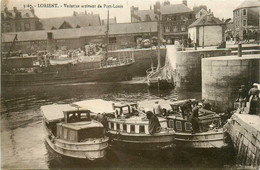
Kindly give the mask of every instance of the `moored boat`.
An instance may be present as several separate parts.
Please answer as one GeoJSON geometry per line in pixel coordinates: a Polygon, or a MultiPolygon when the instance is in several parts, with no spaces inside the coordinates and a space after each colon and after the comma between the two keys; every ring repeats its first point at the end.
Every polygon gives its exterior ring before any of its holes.
{"type": "Polygon", "coordinates": [[[108,125],[107,134],[109,138],[110,143],[113,147],[128,150],[150,151],[155,150],[162,150],[174,147],[174,130],[167,127],[167,120],[164,118],[158,117],[161,127],[160,132],[152,134],[149,133],[149,121],[146,117],[138,108],[136,103],[113,103],[115,102],[100,100],[92,100],[79,102],[75,103],[82,108],[91,110],[92,112],[99,113],[105,113],[107,120],[108,125]]]}
{"type": "MultiPolygon", "coordinates": [[[[176,148],[197,149],[218,149],[223,148],[227,145],[225,139],[226,138],[225,133],[223,129],[220,116],[216,113],[209,110],[199,109],[199,132],[194,133],[192,129],[192,123],[188,120],[183,118],[181,113],[181,109],[180,107],[183,103],[189,100],[183,100],[174,102],[168,101],[160,101],[161,107],[166,109],[168,113],[166,117],[167,121],[168,127],[175,129],[175,140],[176,148]]],[[[193,99],[189,101],[191,101],[193,106],[196,106],[197,101],[193,99]]],[[[147,102],[145,107],[148,107],[147,102]]],[[[152,103],[152,101],[149,102],[152,103]]]]}
{"type": "Polygon", "coordinates": [[[56,152],[64,156],[75,158],[85,159],[90,160],[94,160],[101,159],[105,157],[108,144],[108,137],[106,137],[103,125],[99,122],[92,119],[89,110],[79,110],[78,107],[66,104],[61,105],[50,105],[42,106],[41,110],[43,117],[43,124],[45,135],[45,139],[48,145],[56,152]]]}

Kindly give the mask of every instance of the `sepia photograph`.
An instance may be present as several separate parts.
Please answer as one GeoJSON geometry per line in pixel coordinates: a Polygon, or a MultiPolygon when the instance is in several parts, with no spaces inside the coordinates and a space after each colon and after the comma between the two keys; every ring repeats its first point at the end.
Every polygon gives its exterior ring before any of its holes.
{"type": "Polygon", "coordinates": [[[260,0],[1,0],[1,103],[0,107],[1,119],[1,169],[162,169],[260,169],[260,0]]]}

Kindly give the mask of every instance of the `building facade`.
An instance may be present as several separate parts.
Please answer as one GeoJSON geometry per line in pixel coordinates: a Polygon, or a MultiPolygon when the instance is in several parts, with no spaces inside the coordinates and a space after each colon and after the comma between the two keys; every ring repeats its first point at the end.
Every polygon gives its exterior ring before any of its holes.
{"type": "Polygon", "coordinates": [[[252,35],[256,33],[256,31],[259,32],[260,22],[260,1],[258,0],[247,0],[242,3],[234,10],[233,11],[233,21],[235,29],[235,36],[237,35],[241,38],[239,39],[244,39],[249,36],[254,36],[252,35]]]}
{"type": "Polygon", "coordinates": [[[9,8],[5,7],[3,11],[1,13],[1,20],[2,32],[14,32],[29,31],[40,30],[42,29],[42,25],[39,21],[39,18],[36,16],[33,8],[29,9],[18,10],[15,6],[12,11],[7,9],[9,8]]]}
{"type": "MultiPolygon", "coordinates": [[[[184,0],[182,4],[170,4],[169,0],[164,2],[164,3],[158,5],[158,1],[155,5],[155,6],[159,6],[161,15],[160,16],[160,27],[161,33],[163,37],[166,41],[174,43],[176,39],[177,40],[186,39],[188,38],[188,26],[194,22],[196,20],[194,12],[187,6],[187,2],[188,1],[184,0]]],[[[149,10],[140,10],[136,7],[132,7],[131,10],[131,22],[143,22],[154,21],[158,21],[159,17],[156,13],[155,15],[155,9],[151,9],[153,8],[151,6],[149,10]]]]}
{"type": "Polygon", "coordinates": [[[224,42],[224,33],[226,25],[226,24],[217,18],[213,16],[213,14],[212,13],[203,16],[195,21],[194,23],[189,26],[189,31],[188,29],[189,36],[193,42],[198,44],[200,46],[210,46],[219,45],[223,40],[224,42]]]}

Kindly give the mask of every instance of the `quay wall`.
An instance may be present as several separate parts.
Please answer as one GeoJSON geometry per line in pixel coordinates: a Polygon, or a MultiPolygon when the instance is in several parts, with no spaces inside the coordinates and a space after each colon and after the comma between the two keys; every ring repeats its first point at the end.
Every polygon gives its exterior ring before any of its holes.
{"type": "Polygon", "coordinates": [[[233,110],[233,102],[235,101],[238,94],[238,90],[241,85],[245,85],[249,91],[253,83],[260,83],[260,55],[247,55],[242,57],[231,56],[208,58],[202,60],[202,97],[210,102],[217,111],[224,112],[228,110],[233,110]]]}
{"type": "Polygon", "coordinates": [[[234,114],[224,127],[227,132],[229,135],[232,141],[237,154],[236,159],[236,164],[238,164],[246,166],[256,167],[260,168],[260,117],[256,115],[240,114],[234,114]]]}
{"type": "MultiPolygon", "coordinates": [[[[177,51],[169,53],[170,55],[167,55],[166,59],[166,63],[169,63],[167,67],[168,67],[168,72],[173,72],[175,85],[179,88],[192,90],[193,91],[201,91],[201,87],[202,81],[201,75],[202,71],[201,70],[201,66],[202,58],[206,58],[220,56],[226,56],[231,54],[231,50],[229,49],[203,49],[201,50],[177,51]]],[[[167,51],[168,49],[170,47],[167,47],[167,51]]],[[[168,50],[167,53],[168,54],[168,50]]]]}
{"type": "MultiPolygon", "coordinates": [[[[146,49],[127,49],[123,50],[109,51],[108,54],[109,57],[119,57],[117,58],[129,57],[134,56],[135,62],[130,68],[129,72],[134,76],[146,76],[146,70],[150,68],[151,68],[151,64],[153,63],[153,67],[156,67],[158,62],[157,54],[157,50],[156,48],[150,49],[152,48],[146,49]]],[[[166,48],[162,48],[160,49],[161,55],[161,66],[162,66],[165,64],[166,48]]]]}

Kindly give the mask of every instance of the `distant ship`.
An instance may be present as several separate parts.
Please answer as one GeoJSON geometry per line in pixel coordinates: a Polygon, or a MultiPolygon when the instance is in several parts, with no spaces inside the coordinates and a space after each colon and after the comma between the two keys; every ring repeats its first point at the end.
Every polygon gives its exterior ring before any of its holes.
{"type": "Polygon", "coordinates": [[[79,60],[71,59],[63,59],[57,60],[49,59],[48,62],[44,61],[43,60],[44,64],[35,66],[30,68],[22,68],[6,69],[2,69],[1,80],[1,85],[4,86],[34,85],[54,84],[61,83],[74,83],[91,82],[114,81],[130,80],[132,77],[128,71],[129,67],[135,62],[132,58],[124,58],[123,60],[113,59],[102,60],[101,57],[96,56],[91,58],[87,56],[83,58],[83,61],[79,60]]]}

